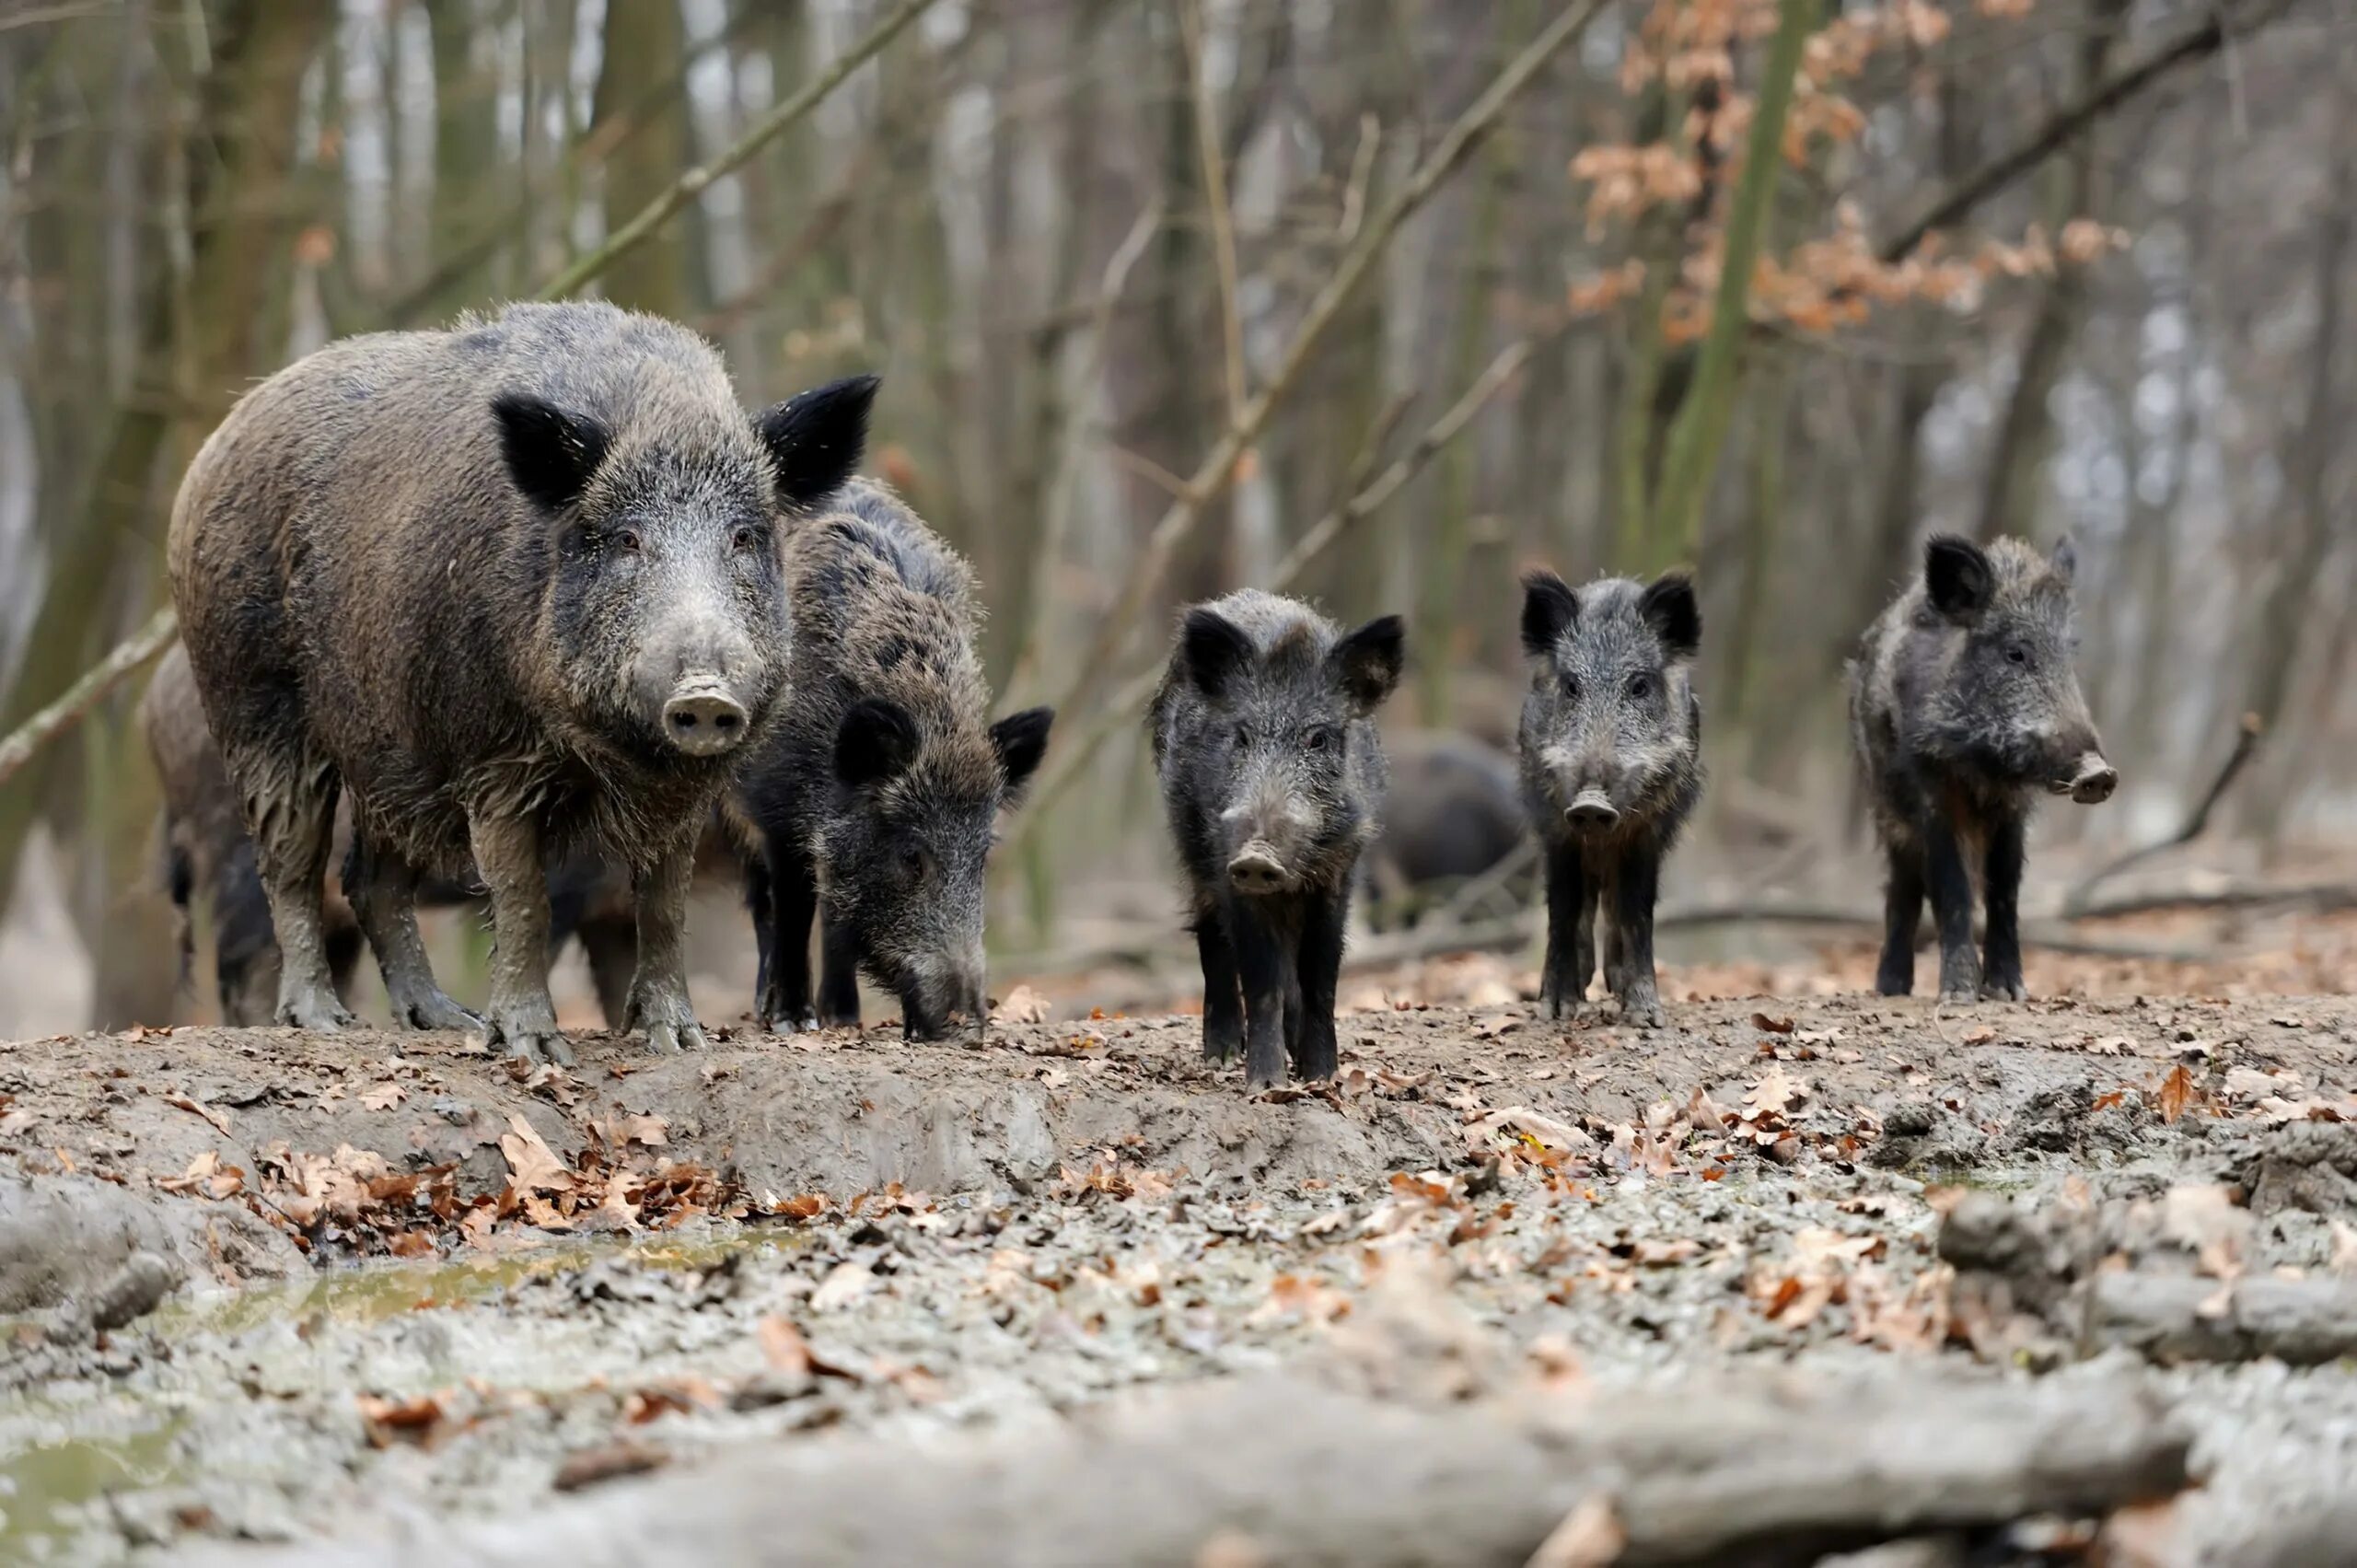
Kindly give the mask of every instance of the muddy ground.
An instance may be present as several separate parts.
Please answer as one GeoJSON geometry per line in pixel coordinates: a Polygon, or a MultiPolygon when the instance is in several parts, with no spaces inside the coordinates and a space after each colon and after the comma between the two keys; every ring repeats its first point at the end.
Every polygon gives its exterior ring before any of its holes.
{"type": "MultiPolygon", "coordinates": [[[[20,1173],[0,1185],[0,1310],[17,1315],[0,1370],[0,1560],[88,1563],[379,1538],[411,1521],[580,1506],[559,1493],[652,1487],[725,1450],[1046,1422],[1129,1390],[1294,1365],[1364,1320],[1367,1295],[1411,1262],[1496,1353],[1555,1377],[1643,1398],[1667,1373],[1769,1364],[1810,1376],[1937,1368],[1980,1379],[2070,1378],[2131,1365],[2175,1405],[2202,1481],[2165,1517],[2175,1562],[2232,1562],[2259,1523],[2357,1480],[2357,1380],[2337,1361],[2302,1368],[2008,1326],[1937,1252],[1944,1213],[1991,1194],[2038,1214],[2142,1215],[2166,1266],[2206,1280],[2332,1279],[2357,1259],[2357,1183],[2326,1170],[2298,1202],[2252,1203],[2253,1171],[2283,1138],[2335,1134],[2357,1113],[2357,1005],[2343,996],[2108,996],[1959,1008],[1851,995],[1682,1003],[1663,1032],[1541,1021],[1496,967],[1468,959],[1438,993],[1471,1004],[1391,1006],[1362,986],[1335,1086],[1256,1096],[1201,1062],[1190,1016],[1006,1023],[985,1047],[905,1044],[895,1028],[783,1039],[734,1032],[700,1055],[659,1060],[591,1036],[574,1071],[522,1073],[448,1035],[198,1029],[0,1045],[0,1152],[20,1173]],[[110,1329],[109,1297],[139,1291],[134,1251],[163,1259],[161,1308],[110,1329]]],[[[1976,1561],[2053,1561],[2090,1523],[2031,1519],[1976,1561]]]]}

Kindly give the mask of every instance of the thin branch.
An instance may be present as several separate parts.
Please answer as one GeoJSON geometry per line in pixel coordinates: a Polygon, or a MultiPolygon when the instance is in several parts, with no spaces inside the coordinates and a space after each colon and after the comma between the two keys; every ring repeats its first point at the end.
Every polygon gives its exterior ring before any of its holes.
{"type": "Polygon", "coordinates": [[[747,163],[766,145],[807,118],[839,87],[934,4],[933,0],[906,0],[790,99],[758,120],[745,134],[711,162],[691,168],[594,250],[575,261],[538,293],[537,299],[552,300],[567,297],[652,238],[673,215],[700,196],[712,183],[747,163]]]}
{"type": "Polygon", "coordinates": [[[2236,742],[2206,792],[2179,828],[2167,837],[2128,853],[2096,869],[2073,890],[2065,909],[2073,914],[2087,904],[2096,887],[2131,867],[2195,840],[2205,831],[2214,809],[2258,752],[2266,727],[2258,713],[2245,713],[2239,722],[2236,742]]]}
{"type": "MultiPolygon", "coordinates": [[[[1510,380],[1536,346],[1536,340],[1522,340],[1502,351],[1479,378],[1400,457],[1312,525],[1260,586],[1270,592],[1282,592],[1348,532],[1380,508],[1465,429],[1475,416],[1510,380]]],[[[1103,710],[1077,738],[1059,742],[1051,764],[1032,790],[1030,805],[1009,834],[1019,841],[1086,767],[1110,736],[1132,725],[1163,675],[1156,664],[1139,672],[1112,695],[1103,710]]],[[[1367,449],[1352,473],[1354,482],[1371,464],[1398,413],[1387,410],[1378,420],[1367,449]]]]}
{"type": "MultiPolygon", "coordinates": [[[[2092,123],[2177,68],[2213,54],[2223,47],[2229,36],[2220,12],[2213,10],[2205,23],[2099,81],[2074,102],[2059,110],[2015,146],[1970,172],[1881,248],[1880,258],[1887,265],[1905,260],[1933,232],[1956,225],[1984,200],[2038,166],[2092,123]]],[[[2249,25],[2259,26],[2284,7],[2270,6],[2249,25]]]]}
{"type": "MultiPolygon", "coordinates": [[[[1080,419],[1069,417],[1033,560],[1034,582],[1030,601],[1031,610],[1009,672],[1008,691],[1028,691],[1036,678],[1047,608],[1052,601],[1052,583],[1074,508],[1085,447],[1080,419]]],[[[1086,389],[1097,379],[1106,360],[1113,317],[1131,274],[1162,225],[1167,212],[1158,197],[1143,209],[1107,263],[1090,310],[1090,337],[1075,386],[1086,389]]]]}
{"type": "Polygon", "coordinates": [[[122,681],[160,654],[177,633],[177,615],[168,605],[156,612],[133,636],[118,645],[56,700],[31,715],[24,724],[0,742],[0,785],[23,767],[45,743],[75,722],[122,681]]]}
{"type": "Polygon", "coordinates": [[[1187,494],[1174,502],[1154,527],[1092,643],[1079,662],[1077,674],[1057,705],[1063,713],[1078,712],[1095,694],[1144,620],[1147,598],[1165,576],[1178,549],[1192,532],[1204,507],[1232,482],[1239,458],[1255,444],[1327,331],[1405,222],[1455,173],[1523,87],[1605,7],[1605,0],[1588,0],[1567,9],[1512,60],[1447,131],[1431,157],[1367,224],[1313,300],[1271,379],[1231,423],[1190,480],[1187,494]]]}
{"type": "Polygon", "coordinates": [[[1226,392],[1226,416],[1232,426],[1241,419],[1247,394],[1234,220],[1215,109],[1202,61],[1203,42],[1200,0],[1178,0],[1178,9],[1219,292],[1226,392]]]}
{"type": "Polygon", "coordinates": [[[1352,243],[1359,232],[1381,142],[1381,125],[1378,117],[1370,111],[1361,115],[1359,138],[1354,153],[1337,233],[1337,240],[1345,245],[1352,243]]]}

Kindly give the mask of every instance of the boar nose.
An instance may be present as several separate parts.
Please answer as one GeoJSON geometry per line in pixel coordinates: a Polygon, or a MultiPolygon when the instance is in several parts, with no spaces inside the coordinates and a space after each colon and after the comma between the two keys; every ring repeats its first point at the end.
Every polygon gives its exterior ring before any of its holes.
{"type": "Polygon", "coordinates": [[[665,703],[661,714],[665,736],[678,750],[693,757],[706,757],[723,754],[738,745],[747,734],[746,712],[740,703],[725,692],[711,685],[695,685],[678,690],[665,703]]]}
{"type": "Polygon", "coordinates": [[[1610,830],[1620,819],[1620,812],[1599,789],[1583,790],[1565,809],[1565,819],[1573,830],[1584,833],[1599,833],[1610,830]]]}
{"type": "Polygon", "coordinates": [[[2119,784],[2119,772],[2100,754],[2090,752],[2081,757],[2069,790],[2073,798],[2078,804],[2101,804],[2112,796],[2119,784]]]}
{"type": "Polygon", "coordinates": [[[1229,863],[1228,875],[1235,890],[1248,895],[1263,895],[1283,890],[1289,880],[1283,861],[1271,845],[1256,840],[1244,847],[1229,863]]]}

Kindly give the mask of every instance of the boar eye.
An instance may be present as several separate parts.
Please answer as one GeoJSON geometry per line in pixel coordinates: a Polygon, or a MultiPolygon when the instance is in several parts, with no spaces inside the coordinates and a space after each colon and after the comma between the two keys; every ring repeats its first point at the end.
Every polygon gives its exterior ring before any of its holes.
{"type": "Polygon", "coordinates": [[[751,549],[756,541],[756,531],[751,526],[739,524],[735,529],[732,535],[732,547],[740,552],[751,549]]]}
{"type": "Polygon", "coordinates": [[[1237,748],[1248,749],[1252,742],[1252,734],[1248,726],[1237,725],[1233,733],[1234,743],[1237,748]]]}
{"type": "Polygon", "coordinates": [[[1322,752],[1329,749],[1332,738],[1332,731],[1329,728],[1321,726],[1310,730],[1305,738],[1305,749],[1311,752],[1322,752]]]}
{"type": "Polygon", "coordinates": [[[2030,662],[2027,651],[2020,645],[2015,645],[2006,647],[2006,656],[2010,662],[2017,666],[2026,666],[2030,662]]]}
{"type": "Polygon", "coordinates": [[[616,547],[626,553],[638,553],[642,548],[642,539],[635,529],[624,528],[616,532],[612,537],[616,547]]]}
{"type": "Polygon", "coordinates": [[[1579,680],[1574,677],[1566,675],[1562,678],[1561,686],[1562,694],[1566,700],[1575,702],[1579,700],[1581,693],[1579,680]]]}
{"type": "Polygon", "coordinates": [[[903,846],[899,852],[899,864],[904,877],[913,880],[922,874],[925,866],[925,855],[922,849],[912,844],[903,846]]]}
{"type": "Polygon", "coordinates": [[[1652,679],[1648,673],[1640,672],[1632,675],[1627,680],[1626,691],[1630,699],[1642,701],[1650,696],[1653,687],[1652,679]]]}

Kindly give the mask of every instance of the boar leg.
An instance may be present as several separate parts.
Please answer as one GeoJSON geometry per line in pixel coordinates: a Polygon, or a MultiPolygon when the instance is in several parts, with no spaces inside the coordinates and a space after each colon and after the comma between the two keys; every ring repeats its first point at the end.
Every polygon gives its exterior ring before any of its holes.
{"type": "Polygon", "coordinates": [[[633,877],[639,963],[625,1011],[625,1030],[644,1030],[651,1052],[674,1055],[684,1049],[701,1049],[706,1042],[693,1012],[686,982],[683,938],[698,830],[692,826],[633,877]]]}
{"type": "Polygon", "coordinates": [[[415,918],[416,871],[404,856],[371,843],[365,835],[354,833],[345,892],[377,958],[395,1022],[420,1029],[480,1029],[482,1021],[444,993],[436,983],[415,918]]]}
{"type": "MultiPolygon", "coordinates": [[[[769,887],[769,921],[761,933],[768,953],[760,1001],[761,1021],[766,1029],[815,1030],[819,1021],[811,1003],[810,932],[817,910],[816,869],[809,856],[781,835],[771,835],[763,856],[769,887]]],[[[857,1022],[856,985],[853,985],[851,1000],[852,1021],[857,1022]]]]}
{"type": "Polygon", "coordinates": [[[1288,953],[1261,900],[1231,896],[1225,906],[1246,1015],[1246,1066],[1248,1084],[1257,1088],[1283,1082],[1286,1073],[1284,1007],[1288,953]]]}
{"type": "Polygon", "coordinates": [[[476,814],[470,820],[470,849],[491,899],[494,935],[490,996],[482,1019],[486,1042],[521,1059],[571,1063],[571,1045],[558,1030],[547,983],[551,916],[548,887],[538,827],[528,819],[476,814]]]}
{"type": "Polygon", "coordinates": [[[1244,1042],[1245,1022],[1235,955],[1222,912],[1215,909],[1201,912],[1194,924],[1204,990],[1203,1053],[1207,1059],[1222,1063],[1240,1053],[1244,1042]]]}
{"type": "Polygon", "coordinates": [[[1971,883],[1958,837],[1945,813],[1935,807],[1929,812],[1922,829],[1928,893],[1937,927],[1941,949],[1941,1001],[1954,1003],[1978,1001],[1980,968],[1973,947],[1971,883]]]}
{"type": "Polygon", "coordinates": [[[1588,918],[1593,905],[1580,849],[1573,843],[1549,843],[1546,853],[1546,880],[1549,922],[1540,1004],[1550,1017],[1560,1018],[1577,1010],[1593,970],[1594,950],[1588,918]]]}
{"type": "Polygon", "coordinates": [[[1916,942],[1925,891],[1922,852],[1917,843],[1895,841],[1887,843],[1886,935],[1877,971],[1876,991],[1884,996],[1904,996],[1910,993],[1913,981],[1916,942]]]}
{"type": "Polygon", "coordinates": [[[1658,995],[1653,944],[1655,908],[1657,896],[1660,855],[1654,844],[1643,839],[1623,851],[1613,882],[1610,917],[1618,974],[1614,989],[1620,1003],[1622,1022],[1642,1028],[1659,1028],[1665,1021],[1658,995]]]}
{"type": "Polygon", "coordinates": [[[860,1028],[860,1004],[858,989],[859,949],[856,939],[849,929],[822,917],[821,946],[821,967],[818,1013],[823,1028],[860,1028]]]}
{"type": "Polygon", "coordinates": [[[2018,893],[2026,859],[2025,818],[2011,812],[2000,814],[1991,825],[1985,858],[1986,931],[1982,993],[1989,997],[2021,1001],[2027,995],[2023,975],[2018,921],[2018,893]]]}
{"type": "Polygon", "coordinates": [[[1291,1005],[1300,1016],[1295,1069],[1297,1076],[1310,1080],[1333,1078],[1338,1072],[1339,1055],[1335,1018],[1340,968],[1344,949],[1347,905],[1342,896],[1312,892],[1306,907],[1296,961],[1299,982],[1291,1005]]]}
{"type": "Polygon", "coordinates": [[[307,758],[284,768],[275,757],[261,759],[259,767],[232,768],[233,776],[275,776],[276,786],[258,799],[250,793],[246,802],[264,892],[281,959],[275,1017],[280,1024],[331,1031],[355,1021],[337,994],[326,949],[324,885],[340,783],[332,768],[307,758]]]}

